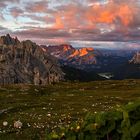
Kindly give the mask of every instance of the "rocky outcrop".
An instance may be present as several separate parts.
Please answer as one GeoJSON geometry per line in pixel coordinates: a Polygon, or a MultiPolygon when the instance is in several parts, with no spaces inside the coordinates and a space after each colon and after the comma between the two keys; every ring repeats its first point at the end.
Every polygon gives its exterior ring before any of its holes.
{"type": "Polygon", "coordinates": [[[77,49],[72,47],[71,45],[63,44],[64,45],[53,46],[43,47],[43,50],[50,53],[52,55],[62,61],[63,64],[76,66],[80,66],[80,67],[82,66],[96,64],[96,51],[92,48],[82,48],[78,49],[77,47],[77,49]]]}
{"type": "Polygon", "coordinates": [[[55,58],[44,52],[41,47],[34,43],[28,40],[26,41],[21,42],[16,38],[11,38],[10,35],[5,35],[7,36],[2,36],[0,39],[0,84],[7,84],[22,83],[26,83],[38,85],[46,85],[55,82],[59,82],[62,78],[63,80],[63,74],[55,58]]]}
{"type": "Polygon", "coordinates": [[[59,59],[63,60],[67,60],[70,55],[75,52],[75,48],[74,48],[70,45],[66,44],[62,44],[62,45],[48,46],[49,47],[45,46],[41,46],[44,51],[44,52],[48,52],[49,53],[53,56],[59,59]]]}
{"type": "Polygon", "coordinates": [[[135,64],[140,64],[140,52],[137,52],[134,56],[129,62],[135,64]]]}

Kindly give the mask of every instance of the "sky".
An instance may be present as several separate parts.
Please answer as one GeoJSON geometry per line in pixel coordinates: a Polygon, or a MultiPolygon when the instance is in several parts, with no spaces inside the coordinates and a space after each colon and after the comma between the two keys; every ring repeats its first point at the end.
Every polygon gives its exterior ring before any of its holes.
{"type": "Polygon", "coordinates": [[[19,39],[24,40],[29,39],[39,44],[54,44],[69,43],[73,44],[77,42],[79,43],[84,42],[87,44],[91,43],[95,41],[113,41],[117,42],[134,41],[140,41],[140,0],[0,0],[0,35],[9,33],[14,36],[18,36],[19,39]]]}

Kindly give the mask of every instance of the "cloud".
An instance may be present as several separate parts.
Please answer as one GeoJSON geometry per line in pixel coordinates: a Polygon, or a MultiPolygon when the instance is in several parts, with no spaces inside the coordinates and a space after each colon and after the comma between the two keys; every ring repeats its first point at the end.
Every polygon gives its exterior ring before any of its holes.
{"type": "Polygon", "coordinates": [[[121,24],[122,26],[126,26],[130,25],[133,21],[134,15],[137,14],[138,10],[136,9],[135,4],[129,3],[128,0],[125,4],[125,2],[118,2],[116,3],[115,1],[111,1],[106,4],[104,5],[94,5],[90,6],[89,10],[87,10],[86,15],[87,19],[91,22],[95,24],[101,23],[112,24],[121,24]]]}
{"type": "Polygon", "coordinates": [[[27,4],[26,2],[27,6],[26,4],[25,8],[27,12],[36,13],[42,13],[47,12],[48,4],[46,1],[41,1],[35,2],[29,1],[27,4]]]}
{"type": "Polygon", "coordinates": [[[14,7],[10,8],[10,14],[15,18],[16,18],[21,15],[24,14],[24,11],[21,9],[17,7],[14,7]]]}
{"type": "Polygon", "coordinates": [[[2,8],[6,6],[1,0],[0,3],[0,8],[2,8]]]}
{"type": "Polygon", "coordinates": [[[39,44],[44,44],[48,43],[48,39],[49,41],[50,42],[55,40],[55,43],[57,39],[62,42],[62,39],[64,43],[66,39],[67,40],[68,40],[72,37],[71,36],[68,32],[55,29],[37,28],[32,28],[28,27],[26,30],[22,31],[16,31],[12,33],[14,36],[18,36],[21,39],[27,40],[28,39],[32,40],[36,42],[36,39],[39,44]]]}
{"type": "Polygon", "coordinates": [[[11,33],[11,29],[10,31],[9,29],[4,27],[0,25],[0,35],[11,33]]]}
{"type": "Polygon", "coordinates": [[[0,15],[0,21],[4,20],[6,21],[0,24],[5,28],[4,23],[11,23],[11,26],[7,26],[9,30],[14,30],[13,32],[14,35],[20,36],[21,39],[30,38],[40,43],[42,42],[45,43],[45,40],[51,42],[57,42],[61,41],[67,42],[75,40],[83,40],[87,41],[102,40],[138,40],[140,35],[139,33],[140,25],[140,15],[139,17],[140,9],[140,0],[78,0],[80,1],[74,0],[29,0],[31,1],[25,0],[13,0],[11,3],[11,0],[6,0],[0,3],[0,7],[2,11],[0,15]],[[14,25],[14,29],[12,25],[14,25]]]}

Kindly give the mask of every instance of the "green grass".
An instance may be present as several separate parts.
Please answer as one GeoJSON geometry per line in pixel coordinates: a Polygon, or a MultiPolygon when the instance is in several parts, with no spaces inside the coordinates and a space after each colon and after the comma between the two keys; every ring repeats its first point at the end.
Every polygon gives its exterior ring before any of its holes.
{"type": "Polygon", "coordinates": [[[78,121],[82,118],[89,112],[107,111],[112,109],[117,105],[125,104],[131,101],[135,100],[140,99],[140,80],[125,80],[121,81],[97,81],[85,83],[61,83],[44,87],[35,86],[31,85],[16,85],[0,86],[0,110],[6,109],[8,110],[0,114],[0,140],[18,140],[43,139],[45,138],[46,130],[50,131],[57,128],[57,127],[69,125],[70,123],[78,121]],[[23,123],[22,129],[15,129],[13,126],[14,121],[16,121],[19,120],[23,123]],[[8,126],[5,127],[1,124],[5,121],[8,121],[8,126]]]}

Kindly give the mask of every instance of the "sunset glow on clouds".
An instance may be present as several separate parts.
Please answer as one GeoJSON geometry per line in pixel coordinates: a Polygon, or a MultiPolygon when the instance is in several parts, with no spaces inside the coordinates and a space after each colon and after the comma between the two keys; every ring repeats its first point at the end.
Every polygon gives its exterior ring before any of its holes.
{"type": "Polygon", "coordinates": [[[2,0],[0,3],[0,11],[1,9],[0,18],[0,34],[10,33],[13,35],[20,37],[20,39],[30,39],[38,43],[42,44],[58,42],[59,43],[63,42],[80,41],[117,41],[140,40],[140,15],[139,17],[140,9],[140,0],[29,0],[2,0]]]}

